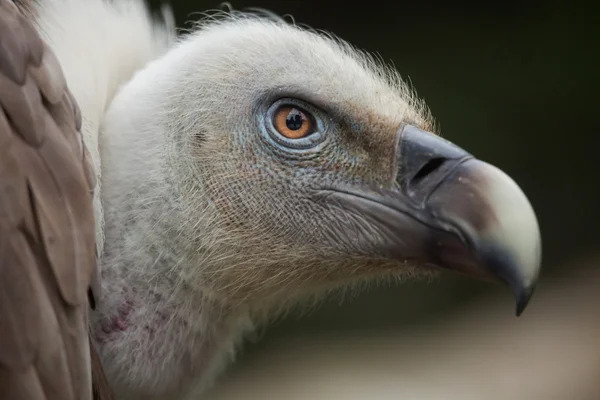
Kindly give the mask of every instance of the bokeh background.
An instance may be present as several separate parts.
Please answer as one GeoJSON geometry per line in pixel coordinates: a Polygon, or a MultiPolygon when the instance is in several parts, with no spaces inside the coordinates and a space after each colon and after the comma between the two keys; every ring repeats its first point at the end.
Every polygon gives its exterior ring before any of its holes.
{"type": "MultiPolygon", "coordinates": [[[[521,319],[513,316],[514,306],[508,289],[447,274],[431,283],[417,282],[400,286],[375,288],[341,304],[330,302],[308,315],[291,315],[269,327],[254,340],[249,341],[209,399],[432,399],[600,400],[600,209],[599,205],[600,81],[600,3],[541,1],[440,2],[426,1],[305,1],[230,0],[232,8],[261,7],[281,14],[290,14],[300,23],[327,30],[392,62],[429,105],[440,126],[442,135],[509,173],[527,193],[537,213],[543,236],[543,274],[536,294],[521,319]]],[[[180,28],[200,17],[193,13],[221,7],[218,0],[170,0],[180,28]]]]}

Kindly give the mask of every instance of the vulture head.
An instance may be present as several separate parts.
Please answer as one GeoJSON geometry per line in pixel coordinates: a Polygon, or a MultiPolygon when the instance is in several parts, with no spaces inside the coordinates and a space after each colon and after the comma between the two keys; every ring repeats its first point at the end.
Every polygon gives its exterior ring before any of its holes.
{"type": "MultiPolygon", "coordinates": [[[[173,233],[187,260],[172,269],[184,281],[221,302],[263,307],[369,279],[429,274],[438,267],[454,269],[467,274],[508,283],[517,297],[519,313],[527,303],[537,276],[540,259],[539,232],[535,216],[525,195],[506,174],[431,132],[434,123],[426,107],[393,70],[341,40],[275,20],[236,13],[223,21],[211,23],[191,34],[166,55],[140,72],[116,97],[107,116],[106,155],[134,164],[114,171],[135,188],[133,173],[152,181],[161,174],[172,211],[179,214],[173,233]],[[141,146],[137,155],[131,154],[131,145],[141,146]]],[[[107,168],[119,161],[110,159],[107,168]]]]}
{"type": "Polygon", "coordinates": [[[429,275],[445,268],[471,276],[508,284],[517,298],[517,313],[521,313],[532,293],[540,266],[540,233],[533,209],[518,185],[505,173],[437,135],[428,109],[393,69],[338,38],[291,24],[270,16],[233,12],[205,22],[175,41],[173,31],[151,20],[141,2],[54,0],[53,7],[39,5],[36,23],[57,55],[83,118],[83,135],[100,179],[95,191],[100,265],[102,272],[102,295],[91,317],[93,334],[105,371],[119,398],[177,398],[206,388],[231,355],[242,336],[270,316],[333,291],[369,281],[429,275]],[[98,46],[88,46],[84,35],[98,40],[98,46]]]}

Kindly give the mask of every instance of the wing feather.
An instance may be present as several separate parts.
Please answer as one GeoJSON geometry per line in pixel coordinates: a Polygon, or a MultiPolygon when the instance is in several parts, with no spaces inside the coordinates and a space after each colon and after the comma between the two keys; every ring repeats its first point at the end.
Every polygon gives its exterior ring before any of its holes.
{"type": "Polygon", "coordinates": [[[80,110],[69,91],[58,60],[37,34],[31,24],[10,0],[0,0],[0,399],[21,400],[66,400],[111,399],[112,395],[89,338],[88,319],[89,300],[93,300],[99,289],[99,272],[96,265],[95,227],[92,202],[95,174],[80,133],[81,123],[80,110]],[[88,297],[93,285],[93,296],[88,297]]]}

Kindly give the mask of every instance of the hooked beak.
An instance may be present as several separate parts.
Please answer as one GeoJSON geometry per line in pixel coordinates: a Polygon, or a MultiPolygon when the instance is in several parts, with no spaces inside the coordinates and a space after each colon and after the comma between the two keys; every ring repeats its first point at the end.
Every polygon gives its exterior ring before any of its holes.
{"type": "Polygon", "coordinates": [[[395,188],[391,190],[350,186],[327,188],[327,200],[358,214],[373,227],[376,239],[364,237],[359,245],[371,254],[404,261],[411,260],[422,264],[451,269],[476,278],[507,283],[515,295],[517,316],[523,312],[534,290],[541,264],[541,240],[538,223],[530,202],[516,183],[500,169],[477,159],[454,144],[438,136],[406,124],[400,129],[397,151],[397,172],[395,188]]]}

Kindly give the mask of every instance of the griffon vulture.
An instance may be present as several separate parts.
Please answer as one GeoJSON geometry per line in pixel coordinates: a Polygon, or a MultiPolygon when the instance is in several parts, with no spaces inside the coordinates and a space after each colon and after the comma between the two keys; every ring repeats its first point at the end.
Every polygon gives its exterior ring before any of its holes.
{"type": "MultiPolygon", "coordinates": [[[[0,0],[0,309],[0,397],[13,399],[86,399],[91,395],[90,364],[96,348],[107,378],[118,399],[180,399],[203,393],[231,358],[243,335],[288,308],[366,281],[428,275],[443,267],[483,279],[508,283],[517,298],[517,314],[524,309],[532,293],[540,267],[541,242],[537,219],[528,200],[516,183],[503,172],[436,135],[427,108],[393,70],[338,38],[288,23],[269,14],[230,12],[205,19],[178,39],[168,9],[154,19],[141,0],[62,0],[18,1],[21,15],[9,0],[0,0]],[[92,350],[90,354],[86,326],[89,315],[92,350]],[[101,275],[95,270],[94,241],[101,275]]],[[[101,367],[92,376],[102,383],[101,367]]]]}

